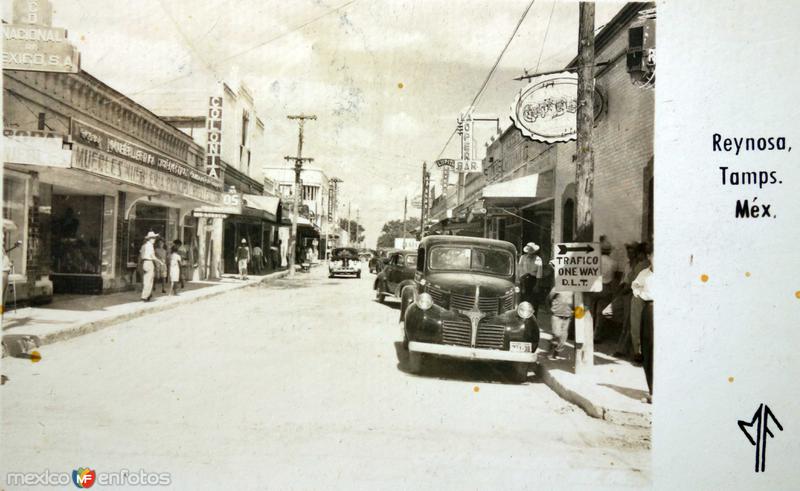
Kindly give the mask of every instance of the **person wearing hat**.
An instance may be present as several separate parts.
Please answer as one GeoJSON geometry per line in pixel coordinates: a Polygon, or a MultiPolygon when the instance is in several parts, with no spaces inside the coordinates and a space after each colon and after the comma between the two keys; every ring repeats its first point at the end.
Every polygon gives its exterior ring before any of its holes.
{"type": "Polygon", "coordinates": [[[543,273],[543,263],[541,258],[538,254],[540,247],[533,242],[528,242],[523,249],[524,254],[519,259],[517,270],[517,282],[521,292],[521,301],[528,301],[534,308],[535,313],[538,313],[538,304],[536,290],[538,281],[541,280],[543,273]]]}
{"type": "Polygon", "coordinates": [[[247,241],[243,238],[241,241],[241,245],[237,248],[236,255],[236,260],[237,260],[240,279],[245,280],[247,279],[247,271],[248,263],[250,260],[250,251],[247,245],[247,241]]]}
{"type": "MultiPolygon", "coordinates": [[[[159,235],[150,230],[146,236],[143,244],[140,249],[140,261],[142,266],[143,276],[143,283],[141,297],[142,301],[148,302],[152,300],[152,291],[153,287],[156,263],[161,261],[156,257],[154,244],[159,235]]],[[[162,263],[162,266],[167,266],[162,263]]]]}

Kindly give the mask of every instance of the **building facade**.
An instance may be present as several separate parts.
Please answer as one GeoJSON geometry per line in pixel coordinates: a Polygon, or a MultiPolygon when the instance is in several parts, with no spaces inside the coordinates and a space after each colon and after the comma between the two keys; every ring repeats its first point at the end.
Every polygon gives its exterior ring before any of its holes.
{"type": "MultiPolygon", "coordinates": [[[[197,143],[206,147],[207,154],[217,156],[218,173],[224,183],[223,206],[197,208],[192,214],[203,223],[204,232],[200,237],[198,248],[200,256],[204,258],[200,278],[218,278],[222,273],[235,274],[238,270],[235,254],[243,239],[251,249],[259,246],[266,258],[266,272],[279,268],[269,251],[278,244],[281,213],[279,197],[265,195],[263,167],[265,157],[263,149],[265,129],[262,120],[258,117],[251,91],[241,82],[237,89],[223,82],[220,96],[209,97],[203,109],[203,101],[186,101],[181,107],[181,113],[164,114],[161,118],[187,134],[197,143]]],[[[159,109],[163,113],[170,108],[159,109]]]]}
{"type": "MultiPolygon", "coordinates": [[[[541,246],[543,259],[550,260],[554,243],[576,240],[576,141],[548,144],[525,137],[515,126],[511,125],[487,143],[483,164],[484,172],[468,174],[462,179],[457,193],[441,194],[433,203],[430,232],[480,236],[509,241],[521,251],[523,245],[532,241],[541,246]]],[[[594,131],[595,176],[594,189],[594,241],[604,234],[615,247],[613,255],[624,264],[624,244],[633,241],[653,241],[653,155],[654,91],[633,82],[625,63],[629,40],[628,30],[641,22],[640,12],[654,7],[653,3],[632,3],[627,5],[595,35],[596,60],[604,62],[595,70],[595,83],[604,103],[596,116],[594,131]]],[[[575,69],[576,58],[565,69],[575,69]]]]}
{"type": "Polygon", "coordinates": [[[46,301],[55,293],[101,293],[126,289],[138,281],[138,257],[143,238],[150,230],[156,232],[169,243],[178,239],[195,246],[198,224],[191,211],[196,207],[222,204],[222,181],[208,176],[204,171],[204,148],[145,108],[85,72],[62,73],[3,70],[4,157],[3,196],[4,244],[18,245],[9,253],[14,265],[11,281],[18,300],[46,301]]]}

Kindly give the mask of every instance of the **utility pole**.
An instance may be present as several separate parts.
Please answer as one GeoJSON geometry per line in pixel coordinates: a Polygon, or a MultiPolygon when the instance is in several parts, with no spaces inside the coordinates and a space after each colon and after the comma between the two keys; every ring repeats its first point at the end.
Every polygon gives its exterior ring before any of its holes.
{"type": "Polygon", "coordinates": [[[340,230],[339,216],[338,209],[338,184],[344,181],[338,177],[334,177],[330,179],[333,187],[332,198],[332,203],[329,203],[333,210],[332,215],[332,223],[336,230],[340,230]]]}
{"type": "Polygon", "coordinates": [[[427,171],[427,163],[423,161],[422,174],[422,181],[421,204],[420,233],[420,239],[424,238],[424,234],[426,219],[426,215],[428,207],[428,202],[429,198],[428,191],[428,184],[429,174],[427,171]]]}
{"type": "Polygon", "coordinates": [[[349,243],[348,245],[352,246],[353,242],[352,230],[351,213],[351,202],[348,202],[348,213],[347,217],[348,235],[348,239],[349,243]]]}
{"type": "MultiPolygon", "coordinates": [[[[593,209],[594,162],[593,139],[594,107],[594,85],[595,45],[594,40],[595,6],[590,2],[579,2],[579,18],[577,108],[577,161],[576,165],[577,203],[577,242],[593,242],[593,209]]],[[[575,292],[575,310],[585,314],[580,318],[576,318],[576,341],[575,374],[588,374],[593,366],[594,345],[593,316],[589,306],[585,306],[583,292],[575,292]]]]}
{"type": "Polygon", "coordinates": [[[359,248],[361,248],[362,247],[358,237],[359,233],[360,217],[360,209],[357,209],[356,221],[355,226],[355,232],[357,243],[359,244],[359,248]]]}
{"type": "Polygon", "coordinates": [[[293,278],[295,274],[295,270],[297,243],[297,221],[299,212],[301,195],[302,190],[300,186],[300,180],[303,162],[313,162],[313,158],[302,158],[302,150],[304,138],[304,125],[307,120],[317,120],[316,115],[302,115],[290,115],[286,117],[291,120],[297,120],[299,125],[297,156],[295,157],[285,156],[286,161],[294,161],[295,179],[295,191],[293,207],[292,222],[289,249],[289,277],[293,278]]]}
{"type": "Polygon", "coordinates": [[[407,230],[407,206],[408,202],[407,197],[406,195],[404,198],[404,207],[403,224],[402,231],[403,247],[405,250],[405,242],[407,230]]]}

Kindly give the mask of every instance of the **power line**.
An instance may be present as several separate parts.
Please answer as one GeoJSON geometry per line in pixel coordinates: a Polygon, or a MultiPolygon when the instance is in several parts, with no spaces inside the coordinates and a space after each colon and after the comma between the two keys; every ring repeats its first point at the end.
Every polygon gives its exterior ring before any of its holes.
{"type": "MultiPolygon", "coordinates": [[[[475,95],[470,105],[470,110],[475,107],[480,97],[484,92],[504,55],[517,33],[522,23],[535,2],[535,0],[531,0],[530,2],[523,12],[504,46],[486,77],[481,86],[475,95]]],[[[457,132],[457,129],[454,129],[437,157],[437,161],[441,157],[457,132]]]]}
{"type": "Polygon", "coordinates": [[[540,52],[537,61],[536,67],[533,73],[538,73],[539,68],[544,49],[547,39],[551,23],[556,1],[553,0],[550,13],[548,20],[547,25],[542,43],[540,48],[540,52]]]}

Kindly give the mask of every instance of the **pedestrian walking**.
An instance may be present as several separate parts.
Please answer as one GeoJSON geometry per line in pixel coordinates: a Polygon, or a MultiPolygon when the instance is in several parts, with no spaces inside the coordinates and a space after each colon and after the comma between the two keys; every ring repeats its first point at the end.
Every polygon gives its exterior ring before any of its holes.
{"type": "Polygon", "coordinates": [[[9,281],[10,273],[12,269],[13,264],[5,249],[3,249],[2,262],[2,300],[0,300],[0,314],[3,314],[5,312],[5,308],[6,294],[8,290],[9,281]]]}
{"type": "Polygon", "coordinates": [[[188,277],[189,259],[189,248],[181,240],[177,239],[172,243],[180,257],[179,275],[178,280],[181,289],[185,289],[185,282],[188,277]]]}
{"type": "Polygon", "coordinates": [[[633,295],[642,301],[644,307],[641,318],[641,325],[642,363],[645,373],[649,391],[649,395],[645,401],[651,404],[653,391],[653,369],[654,337],[653,312],[652,280],[653,276],[653,259],[652,250],[648,250],[647,258],[650,265],[640,272],[632,284],[633,295]]]}
{"type": "MultiPolygon", "coordinates": [[[[632,360],[636,363],[642,363],[643,359],[642,354],[641,331],[640,327],[642,323],[642,314],[645,307],[644,301],[633,293],[631,301],[630,313],[631,339],[633,351],[633,356],[632,360]]],[[[637,252],[637,264],[636,262],[634,281],[643,270],[647,269],[650,265],[648,258],[649,247],[646,242],[638,243],[637,252]]]]}
{"type": "Polygon", "coordinates": [[[154,245],[156,239],[159,235],[150,230],[145,237],[144,242],[140,249],[140,261],[142,273],[142,279],[143,283],[141,297],[143,301],[148,302],[152,300],[152,292],[154,284],[154,280],[156,264],[160,260],[156,257],[154,245]]]}
{"type": "Polygon", "coordinates": [[[168,266],[169,293],[172,297],[177,295],[177,288],[181,281],[181,268],[182,260],[178,250],[178,245],[173,244],[170,252],[168,266]]]}
{"type": "Polygon", "coordinates": [[[570,325],[573,319],[574,307],[574,296],[573,292],[560,292],[556,291],[554,286],[551,290],[547,298],[548,303],[551,313],[551,326],[552,338],[550,342],[550,351],[548,357],[551,360],[564,359],[563,352],[565,351],[570,325]]]}
{"type": "Polygon", "coordinates": [[[238,248],[236,252],[236,260],[237,260],[240,279],[244,280],[248,279],[247,274],[248,264],[250,261],[250,251],[247,245],[246,239],[242,239],[241,244],[238,248]]]}
{"type": "Polygon", "coordinates": [[[613,297],[614,291],[619,279],[618,276],[619,268],[616,260],[612,258],[610,254],[613,250],[613,246],[606,236],[600,236],[600,247],[601,251],[600,264],[602,279],[602,291],[592,295],[592,303],[590,309],[593,315],[594,327],[594,342],[597,344],[602,343],[605,337],[609,322],[604,317],[602,313],[611,302],[613,297]]]}
{"type": "Polygon", "coordinates": [[[263,251],[257,243],[253,248],[252,255],[252,268],[254,274],[259,275],[263,274],[264,264],[264,260],[263,251]]]}
{"type": "Polygon", "coordinates": [[[155,255],[158,260],[156,263],[156,280],[161,286],[162,293],[167,293],[166,289],[167,283],[167,256],[168,254],[166,249],[164,240],[158,237],[155,244],[155,255]]]}
{"type": "Polygon", "coordinates": [[[519,260],[517,270],[517,283],[520,288],[521,292],[520,296],[521,300],[529,302],[534,308],[534,313],[538,315],[537,286],[538,281],[542,278],[543,270],[542,258],[538,255],[540,247],[533,242],[528,242],[523,249],[523,254],[519,260]]]}

